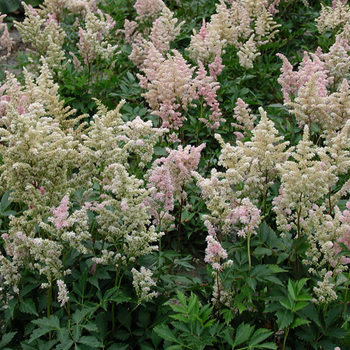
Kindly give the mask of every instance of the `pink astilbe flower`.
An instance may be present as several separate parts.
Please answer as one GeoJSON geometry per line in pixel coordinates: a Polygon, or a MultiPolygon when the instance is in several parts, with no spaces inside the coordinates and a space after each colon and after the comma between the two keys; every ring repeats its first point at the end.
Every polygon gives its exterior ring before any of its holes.
{"type": "Polygon", "coordinates": [[[147,21],[145,20],[153,21],[166,6],[162,0],[137,0],[135,4],[134,5],[135,11],[136,9],[137,15],[136,20],[147,21]]]}
{"type": "Polygon", "coordinates": [[[159,59],[157,60],[158,66],[154,65],[154,67],[142,69],[146,73],[146,77],[139,76],[142,82],[142,86],[149,90],[143,94],[152,110],[152,114],[158,115],[162,121],[162,126],[171,129],[178,129],[183,125],[183,121],[186,119],[181,113],[182,109],[186,110],[196,96],[195,86],[192,77],[194,68],[189,65],[178,51],[173,50],[173,55],[168,54],[166,60],[162,61],[159,59]]]}
{"type": "Polygon", "coordinates": [[[284,103],[289,102],[291,101],[297,92],[298,88],[298,72],[294,71],[293,72],[293,67],[288,60],[283,54],[278,53],[277,56],[282,59],[283,63],[282,67],[281,68],[281,74],[277,81],[282,87],[282,91],[284,99],[284,103]]]}
{"type": "Polygon", "coordinates": [[[160,224],[164,225],[168,223],[173,221],[175,217],[168,213],[174,209],[174,198],[173,194],[174,190],[170,173],[168,169],[162,166],[159,166],[153,169],[149,178],[148,188],[153,188],[154,190],[151,195],[146,201],[146,205],[150,206],[150,213],[154,218],[155,224],[160,224]]]}
{"type": "Polygon", "coordinates": [[[221,74],[222,71],[225,66],[222,63],[222,59],[220,55],[220,51],[218,51],[213,62],[208,65],[210,76],[215,80],[217,80],[217,76],[221,74]]]}
{"type": "Polygon", "coordinates": [[[3,21],[6,16],[7,15],[0,15],[0,61],[4,60],[6,58],[10,55],[11,50],[14,43],[13,39],[10,36],[6,23],[3,23],[3,21]]]}
{"type": "Polygon", "coordinates": [[[243,198],[240,203],[233,203],[232,207],[227,216],[227,220],[229,220],[231,224],[238,228],[237,236],[245,238],[249,234],[253,233],[257,234],[256,230],[261,222],[260,217],[260,210],[256,206],[252,204],[248,198],[243,198]]]}
{"type": "Polygon", "coordinates": [[[66,194],[62,199],[59,206],[56,208],[52,208],[51,210],[54,215],[54,219],[53,222],[56,228],[59,229],[70,226],[67,220],[69,214],[68,212],[69,198],[66,194]]]}
{"type": "Polygon", "coordinates": [[[168,223],[174,220],[174,218],[170,213],[174,208],[174,204],[175,200],[184,201],[188,195],[185,191],[185,186],[192,180],[191,172],[197,168],[199,163],[200,155],[201,150],[205,147],[205,143],[197,147],[191,146],[187,146],[183,149],[180,145],[177,150],[167,150],[169,154],[167,157],[163,157],[155,161],[155,167],[150,171],[150,175],[148,181],[148,188],[153,188],[154,190],[145,203],[151,207],[151,215],[154,217],[155,223],[159,224],[161,220],[163,224],[168,223]]]}
{"type": "Polygon", "coordinates": [[[123,32],[125,37],[125,41],[130,44],[132,44],[134,41],[137,34],[136,30],[138,26],[138,23],[134,21],[130,21],[126,19],[125,18],[124,26],[124,30],[121,31],[123,32]]]}
{"type": "MultiPolygon", "coordinates": [[[[346,205],[346,211],[345,209],[339,219],[343,227],[343,229],[344,233],[342,237],[338,238],[336,243],[334,245],[334,251],[337,255],[338,254],[342,251],[342,249],[338,243],[343,243],[346,247],[346,248],[350,250],[350,200],[349,200],[346,205]]],[[[341,259],[341,263],[344,264],[350,264],[350,258],[348,257],[342,257],[341,259]]]]}
{"type": "Polygon", "coordinates": [[[310,54],[306,52],[304,53],[304,57],[299,67],[298,76],[298,87],[299,89],[312,79],[315,74],[317,74],[316,84],[318,89],[318,95],[324,98],[327,94],[327,86],[333,82],[333,78],[329,76],[329,70],[325,67],[325,63],[320,59],[321,53],[320,48],[319,51],[314,54],[310,54]]]}
{"type": "Polygon", "coordinates": [[[216,93],[220,86],[218,82],[214,81],[212,77],[207,75],[207,73],[202,62],[199,61],[198,64],[197,76],[195,77],[194,82],[197,88],[197,92],[198,96],[202,96],[204,98],[205,104],[204,106],[210,107],[211,113],[209,117],[209,121],[204,118],[199,118],[199,120],[205,123],[208,128],[213,129],[218,129],[220,126],[220,122],[225,122],[226,120],[222,117],[222,113],[220,109],[219,104],[217,100],[217,95],[216,93]]]}
{"type": "Polygon", "coordinates": [[[184,187],[191,181],[192,177],[191,172],[197,169],[199,163],[201,151],[205,148],[206,144],[204,143],[197,147],[188,145],[184,148],[180,145],[177,150],[172,150],[166,149],[169,154],[167,157],[163,157],[156,161],[156,163],[164,165],[170,172],[172,178],[172,182],[174,189],[174,195],[179,199],[184,199],[188,195],[184,191],[184,187]]]}
{"type": "Polygon", "coordinates": [[[227,256],[227,252],[221,245],[213,236],[209,234],[206,238],[207,243],[207,247],[205,250],[205,256],[204,261],[211,264],[214,270],[222,271],[222,267],[221,260],[223,259],[227,259],[228,255],[227,256]]]}

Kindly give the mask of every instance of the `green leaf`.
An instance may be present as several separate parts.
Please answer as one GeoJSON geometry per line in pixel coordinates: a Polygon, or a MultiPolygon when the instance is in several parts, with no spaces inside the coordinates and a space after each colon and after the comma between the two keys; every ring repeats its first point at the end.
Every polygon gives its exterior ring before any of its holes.
{"type": "Polygon", "coordinates": [[[185,295],[179,291],[178,290],[177,295],[178,299],[183,306],[185,307],[187,305],[187,301],[185,295]]]}
{"type": "Polygon", "coordinates": [[[96,324],[90,323],[89,324],[83,325],[81,325],[81,327],[89,331],[90,332],[98,332],[98,328],[96,324]]]}
{"type": "Polygon", "coordinates": [[[294,328],[295,328],[301,325],[308,324],[310,323],[310,321],[305,319],[303,319],[299,317],[297,317],[293,322],[291,326],[289,327],[294,328]]]}
{"type": "Polygon", "coordinates": [[[289,310],[283,310],[275,312],[278,319],[277,318],[277,323],[279,327],[279,329],[283,329],[287,327],[292,323],[293,319],[293,313],[289,310]]]}
{"type": "Polygon", "coordinates": [[[79,339],[78,343],[86,345],[88,345],[93,348],[103,348],[104,346],[98,339],[93,336],[83,336],[79,339]]]}
{"type": "Polygon", "coordinates": [[[248,345],[251,346],[256,346],[269,337],[273,332],[268,330],[264,328],[259,328],[261,329],[256,330],[253,335],[252,335],[248,345]]]}
{"type": "MultiPolygon", "coordinates": [[[[0,204],[0,211],[3,215],[4,212],[12,202],[9,199],[9,195],[10,197],[11,190],[9,190],[5,192],[1,199],[0,204]]],[[[0,12],[4,13],[6,12],[4,12],[0,10],[0,12]]],[[[0,0],[0,4],[2,1],[4,0],[0,0]]],[[[15,1],[11,1],[12,3],[15,1]]],[[[9,2],[8,0],[7,2],[9,2]]],[[[0,7],[1,9],[1,5],[0,7]]]]}
{"type": "Polygon", "coordinates": [[[198,315],[199,309],[199,304],[197,296],[195,294],[191,293],[191,294],[188,306],[188,312],[189,314],[193,314],[198,315]]]}
{"type": "Polygon", "coordinates": [[[49,330],[56,330],[60,329],[60,322],[58,317],[54,315],[52,315],[48,318],[44,317],[44,318],[33,320],[32,323],[41,327],[45,328],[49,330]]]}
{"type": "Polygon", "coordinates": [[[73,347],[71,346],[75,343],[72,340],[68,339],[66,340],[68,341],[63,344],[62,343],[56,346],[55,350],[69,350],[73,347]]]}
{"type": "Polygon", "coordinates": [[[154,326],[154,331],[161,337],[164,339],[178,344],[179,342],[177,338],[173,333],[169,327],[169,326],[162,324],[155,327],[154,326]]]}
{"type": "Polygon", "coordinates": [[[31,314],[36,316],[40,316],[39,315],[36,310],[36,306],[33,300],[31,299],[25,299],[19,304],[19,308],[21,312],[31,314]]]}
{"type": "Polygon", "coordinates": [[[235,346],[239,345],[243,343],[249,339],[254,330],[254,326],[251,326],[248,324],[241,323],[237,329],[233,346],[235,346]]]}
{"type": "Polygon", "coordinates": [[[12,332],[4,334],[2,338],[1,337],[0,345],[0,349],[2,349],[8,344],[9,344],[17,333],[18,332],[12,332]]]}
{"type": "Polygon", "coordinates": [[[288,287],[287,287],[289,295],[292,297],[292,300],[296,300],[296,294],[294,288],[294,286],[291,280],[289,278],[288,283],[288,287]]]}
{"type": "Polygon", "coordinates": [[[76,311],[75,311],[73,315],[72,314],[72,319],[74,323],[79,324],[88,314],[92,313],[97,309],[94,307],[89,307],[87,308],[80,309],[76,311]]]}

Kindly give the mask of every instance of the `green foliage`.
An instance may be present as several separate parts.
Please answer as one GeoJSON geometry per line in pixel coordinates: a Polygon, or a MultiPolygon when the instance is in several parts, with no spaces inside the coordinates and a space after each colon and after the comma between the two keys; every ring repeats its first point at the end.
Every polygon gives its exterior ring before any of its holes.
{"type": "MultiPolygon", "coordinates": [[[[9,14],[21,9],[23,10],[22,6],[21,5],[22,0],[0,0],[0,13],[9,14]]],[[[43,0],[24,0],[23,2],[30,5],[34,6],[38,6],[38,5],[43,3],[43,0]]]]}

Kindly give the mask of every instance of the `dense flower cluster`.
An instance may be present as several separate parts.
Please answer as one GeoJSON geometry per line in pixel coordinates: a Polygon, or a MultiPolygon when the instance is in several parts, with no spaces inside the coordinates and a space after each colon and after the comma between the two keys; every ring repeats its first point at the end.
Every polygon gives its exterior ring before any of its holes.
{"type": "Polygon", "coordinates": [[[233,45],[239,50],[238,55],[240,64],[247,69],[253,67],[253,61],[259,54],[258,47],[272,39],[277,32],[278,25],[273,19],[271,13],[267,9],[265,5],[265,1],[230,1],[228,5],[222,0],[216,7],[216,13],[211,16],[210,22],[206,23],[204,22],[198,34],[194,31],[188,50],[193,61],[199,60],[206,63],[211,63],[219,52],[219,55],[227,45],[233,45]]]}

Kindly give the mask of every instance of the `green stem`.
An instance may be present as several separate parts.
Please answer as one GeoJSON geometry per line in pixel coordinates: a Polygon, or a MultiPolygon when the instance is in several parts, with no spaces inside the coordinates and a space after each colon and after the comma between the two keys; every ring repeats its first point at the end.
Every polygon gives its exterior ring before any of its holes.
{"type": "Polygon", "coordinates": [[[251,233],[248,233],[247,240],[247,250],[248,256],[249,272],[251,269],[251,261],[250,246],[251,233]]]}
{"type": "MultiPolygon", "coordinates": [[[[115,329],[115,307],[116,303],[114,302],[112,302],[112,333],[114,333],[115,329]]],[[[115,280],[114,287],[117,287],[119,285],[118,283],[121,267],[121,260],[120,258],[119,263],[117,268],[115,280]]]]}
{"type": "Polygon", "coordinates": [[[344,317],[343,316],[344,311],[345,307],[347,304],[347,298],[349,289],[350,277],[350,270],[349,268],[347,279],[346,289],[345,293],[342,307],[341,314],[340,318],[344,317]]]}
{"type": "Polygon", "coordinates": [[[287,330],[285,332],[284,337],[282,350],[285,350],[286,342],[288,336],[289,330],[289,328],[287,328],[287,330]]]}

